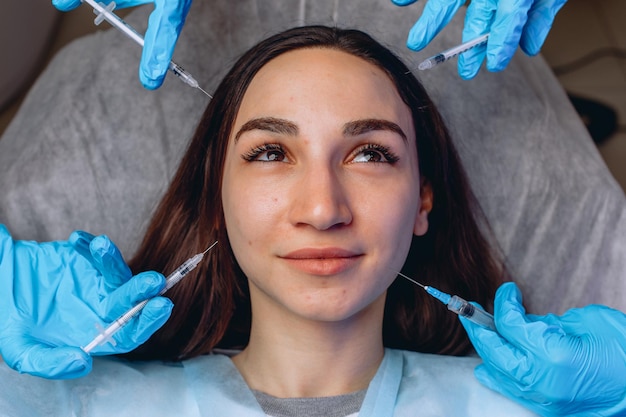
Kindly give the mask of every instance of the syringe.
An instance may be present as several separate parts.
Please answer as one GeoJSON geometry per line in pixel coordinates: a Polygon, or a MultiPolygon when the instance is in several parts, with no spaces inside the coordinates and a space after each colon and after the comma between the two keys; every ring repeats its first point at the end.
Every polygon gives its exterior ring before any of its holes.
{"type": "MultiPolygon", "coordinates": [[[[102,329],[101,333],[94,338],[89,344],[82,348],[86,353],[90,353],[94,348],[109,341],[115,344],[111,337],[117,332],[143,309],[149,300],[144,300],[126,312],[104,329],[102,329]]],[[[202,253],[199,253],[188,259],[166,278],[166,286],[160,291],[159,295],[163,295],[167,291],[179,282],[201,262],[205,254],[215,246],[218,242],[216,241],[202,253]]]]}
{"type": "MultiPolygon", "coordinates": [[[[94,20],[95,25],[99,25],[104,20],[105,20],[137,43],[142,47],[144,46],[144,38],[132,27],[112,12],[116,5],[115,1],[111,1],[108,5],[94,0],[80,0],[88,4],[93,7],[93,11],[96,16],[94,20]]],[[[212,96],[200,87],[197,81],[184,68],[170,60],[169,68],[178,78],[190,86],[198,89],[212,99],[212,96]]]]}
{"type": "Polygon", "coordinates": [[[425,70],[430,69],[456,56],[473,48],[483,44],[487,42],[489,36],[489,32],[479,37],[452,48],[446,50],[425,60],[418,65],[418,70],[425,70]]]}
{"type": "Polygon", "coordinates": [[[495,331],[496,329],[493,316],[485,311],[476,307],[462,298],[456,295],[450,295],[430,286],[426,286],[399,272],[397,272],[398,275],[421,287],[429,294],[446,305],[449,310],[465,318],[474,323],[495,331]]]}

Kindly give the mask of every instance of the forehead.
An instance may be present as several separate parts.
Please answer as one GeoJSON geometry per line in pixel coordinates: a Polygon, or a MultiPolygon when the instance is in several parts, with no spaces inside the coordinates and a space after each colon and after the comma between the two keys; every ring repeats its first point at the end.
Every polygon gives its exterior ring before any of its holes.
{"type": "Polygon", "coordinates": [[[251,82],[243,98],[239,112],[239,116],[251,117],[279,113],[293,112],[297,109],[325,109],[329,112],[335,112],[345,118],[360,118],[364,116],[395,119],[410,119],[410,111],[401,99],[392,81],[383,70],[359,57],[338,50],[327,48],[306,48],[285,53],[273,59],[260,69],[251,82]]]}

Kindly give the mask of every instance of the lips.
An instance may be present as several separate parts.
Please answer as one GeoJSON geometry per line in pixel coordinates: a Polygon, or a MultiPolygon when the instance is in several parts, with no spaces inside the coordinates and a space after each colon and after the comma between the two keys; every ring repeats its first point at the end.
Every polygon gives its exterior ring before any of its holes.
{"type": "Polygon", "coordinates": [[[292,267],[302,272],[314,275],[328,276],[340,273],[354,266],[362,258],[363,254],[340,248],[329,248],[319,249],[308,248],[296,250],[280,257],[284,260],[292,267]]]}

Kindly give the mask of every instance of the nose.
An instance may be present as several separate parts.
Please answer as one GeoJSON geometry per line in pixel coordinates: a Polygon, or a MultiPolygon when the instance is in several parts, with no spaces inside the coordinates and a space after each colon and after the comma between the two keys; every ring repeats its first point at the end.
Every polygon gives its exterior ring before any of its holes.
{"type": "Polygon", "coordinates": [[[294,186],[290,218],[293,225],[308,225],[318,230],[325,230],[350,224],[353,218],[349,197],[339,175],[333,169],[321,169],[308,170],[294,186]]]}

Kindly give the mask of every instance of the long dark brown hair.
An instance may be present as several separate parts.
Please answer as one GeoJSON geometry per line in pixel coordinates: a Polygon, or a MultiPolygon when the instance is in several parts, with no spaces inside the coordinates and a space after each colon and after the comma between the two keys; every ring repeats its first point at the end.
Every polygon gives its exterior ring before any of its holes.
{"type": "MultiPolygon", "coordinates": [[[[132,271],[157,270],[167,274],[192,255],[202,251],[217,239],[219,243],[192,274],[167,293],[175,305],[171,318],[150,340],[128,356],[143,359],[183,359],[210,352],[214,348],[241,348],[247,344],[250,328],[250,304],[247,280],[235,260],[226,234],[221,197],[221,181],[228,139],[242,99],[253,77],[267,62],[284,53],[303,48],[330,48],[356,56],[382,69],[394,83],[402,99],[411,110],[415,127],[420,173],[432,187],[434,204],[429,217],[429,231],[423,236],[414,238],[403,272],[422,282],[489,307],[504,271],[484,234],[488,228],[441,116],[421,84],[392,52],[361,31],[315,26],[291,29],[270,37],[250,49],[235,64],[215,91],[177,171],[150,223],[142,243],[130,264],[132,271]]],[[[385,346],[424,352],[447,354],[464,354],[471,346],[456,316],[418,287],[398,277],[388,290],[384,317],[383,338],[385,346]]]]}

